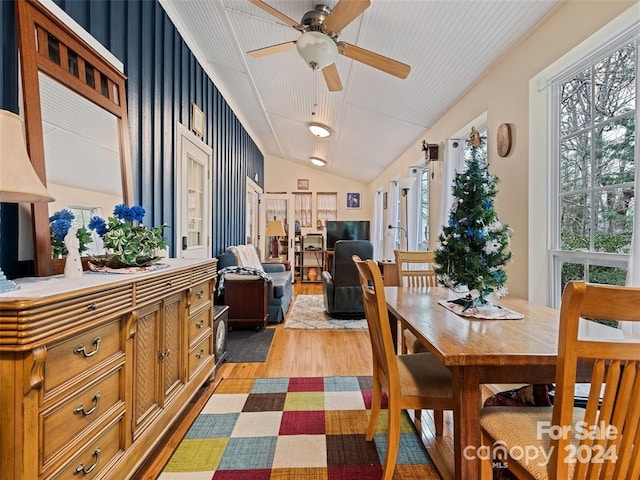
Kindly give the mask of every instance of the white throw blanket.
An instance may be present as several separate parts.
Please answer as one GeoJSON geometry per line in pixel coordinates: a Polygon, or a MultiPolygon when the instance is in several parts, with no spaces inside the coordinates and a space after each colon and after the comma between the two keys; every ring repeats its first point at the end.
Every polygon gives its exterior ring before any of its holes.
{"type": "Polygon", "coordinates": [[[257,270],[264,271],[263,267],[258,256],[256,249],[253,245],[239,245],[237,246],[229,247],[228,251],[229,250],[233,252],[237,259],[239,267],[240,266],[253,268],[257,270]]]}

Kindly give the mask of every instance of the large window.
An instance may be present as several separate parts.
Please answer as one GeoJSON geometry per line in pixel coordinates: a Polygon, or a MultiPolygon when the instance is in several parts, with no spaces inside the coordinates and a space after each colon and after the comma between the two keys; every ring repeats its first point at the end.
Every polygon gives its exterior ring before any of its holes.
{"type": "Polygon", "coordinates": [[[427,251],[429,244],[429,166],[427,165],[420,168],[418,174],[416,183],[418,188],[418,199],[419,205],[417,223],[417,250],[422,251],[427,251]]]}
{"type": "Polygon", "coordinates": [[[554,180],[551,257],[552,261],[552,304],[558,307],[564,285],[570,280],[583,280],[595,283],[624,285],[633,229],[634,198],[636,101],[638,88],[637,73],[638,48],[631,34],[590,61],[576,67],[552,83],[552,110],[556,117],[551,130],[554,180]]]}

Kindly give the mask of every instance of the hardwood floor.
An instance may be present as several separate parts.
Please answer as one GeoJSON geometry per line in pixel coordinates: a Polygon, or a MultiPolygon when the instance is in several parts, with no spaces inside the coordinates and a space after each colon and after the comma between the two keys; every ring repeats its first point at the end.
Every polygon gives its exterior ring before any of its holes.
{"type": "MultiPolygon", "coordinates": [[[[254,378],[299,376],[304,377],[324,376],[371,375],[372,369],[371,349],[368,331],[316,330],[294,330],[284,329],[284,324],[266,326],[276,330],[266,363],[225,363],[219,371],[214,382],[202,388],[181,417],[175,423],[171,431],[167,433],[154,453],[140,469],[134,478],[142,480],[153,480],[157,477],[191,424],[202,408],[219,382],[227,378],[254,378]]],[[[428,423],[422,435],[432,457],[452,455],[452,446],[451,435],[445,433],[444,437],[434,441],[433,433],[428,423]]],[[[296,283],[294,287],[294,295],[303,294],[322,294],[322,283],[296,283]]],[[[449,417],[445,417],[445,430],[452,430],[449,417]]],[[[452,472],[442,472],[444,478],[452,477],[452,472]]]]}

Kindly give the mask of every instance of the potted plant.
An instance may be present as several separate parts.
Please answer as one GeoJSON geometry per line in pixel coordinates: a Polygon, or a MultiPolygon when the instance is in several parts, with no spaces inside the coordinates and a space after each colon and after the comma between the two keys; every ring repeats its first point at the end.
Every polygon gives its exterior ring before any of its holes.
{"type": "Polygon", "coordinates": [[[137,267],[151,265],[159,260],[158,251],[166,248],[166,239],[162,236],[166,224],[156,227],[148,227],[141,224],[146,212],[142,206],[136,205],[129,207],[124,204],[119,204],[115,208],[112,216],[106,222],[103,218],[96,216],[92,217],[89,223],[89,229],[94,230],[102,239],[106,255],[91,258],[91,263],[97,266],[103,266],[111,268],[137,267]]]}

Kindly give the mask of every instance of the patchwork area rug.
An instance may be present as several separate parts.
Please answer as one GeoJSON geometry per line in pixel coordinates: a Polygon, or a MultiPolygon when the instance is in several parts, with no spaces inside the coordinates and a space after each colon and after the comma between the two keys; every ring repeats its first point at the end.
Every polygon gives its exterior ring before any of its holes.
{"type": "MultiPolygon", "coordinates": [[[[377,432],[372,443],[365,440],[371,397],[371,377],[355,377],[336,377],[237,379],[223,380],[197,418],[158,478],[166,480],[380,480],[382,473],[382,463],[386,450],[387,409],[381,410],[377,432]]],[[[400,449],[394,480],[435,480],[440,479],[408,416],[403,414],[401,430],[400,449]]]]}
{"type": "Polygon", "coordinates": [[[293,304],[290,308],[285,320],[285,328],[290,329],[368,329],[366,319],[334,319],[327,314],[324,308],[324,301],[322,295],[297,295],[293,304]]]}

